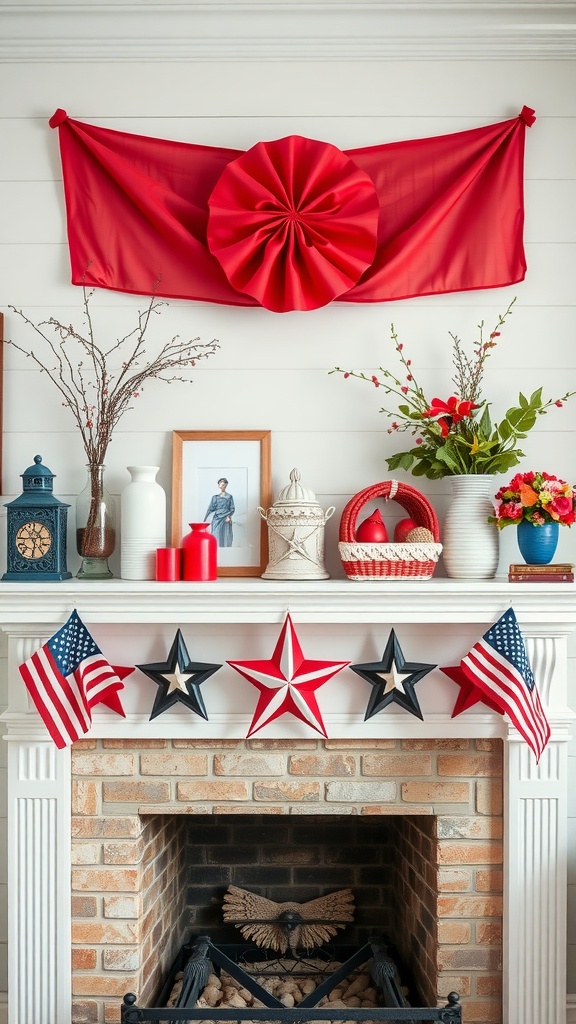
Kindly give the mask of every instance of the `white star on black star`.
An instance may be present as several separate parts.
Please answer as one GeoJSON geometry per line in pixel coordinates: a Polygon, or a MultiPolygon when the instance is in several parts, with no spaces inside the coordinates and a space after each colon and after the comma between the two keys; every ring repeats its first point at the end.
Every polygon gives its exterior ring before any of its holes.
{"type": "Polygon", "coordinates": [[[417,682],[437,666],[431,664],[406,662],[394,631],[391,630],[381,662],[368,663],[350,666],[353,671],[368,681],[373,688],[365,715],[365,720],[371,718],[390,704],[395,703],[423,721],[423,715],[414,688],[417,682]]]}
{"type": "Polygon", "coordinates": [[[135,666],[155,682],[159,687],[150,716],[151,720],[179,702],[206,720],[209,720],[200,691],[199,685],[223,666],[216,664],[191,662],[180,630],[178,629],[166,662],[135,666]]]}

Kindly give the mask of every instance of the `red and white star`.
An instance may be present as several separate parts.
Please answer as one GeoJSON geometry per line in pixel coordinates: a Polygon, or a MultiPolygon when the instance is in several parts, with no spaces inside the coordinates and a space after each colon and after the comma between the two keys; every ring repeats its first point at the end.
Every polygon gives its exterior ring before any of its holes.
{"type": "Polygon", "coordinates": [[[468,678],[460,665],[441,668],[441,671],[449,677],[460,689],[457,699],[452,712],[451,717],[453,718],[466,711],[477,704],[482,703],[492,710],[500,714],[502,713],[502,708],[478,687],[468,678]]]}
{"type": "Polygon", "coordinates": [[[326,737],[327,735],[315,691],[350,663],[308,660],[304,656],[292,620],[288,613],[285,620],[271,659],[266,660],[232,661],[226,662],[260,691],[257,704],[247,736],[249,737],[269,723],[284,714],[292,714],[326,737]]]}

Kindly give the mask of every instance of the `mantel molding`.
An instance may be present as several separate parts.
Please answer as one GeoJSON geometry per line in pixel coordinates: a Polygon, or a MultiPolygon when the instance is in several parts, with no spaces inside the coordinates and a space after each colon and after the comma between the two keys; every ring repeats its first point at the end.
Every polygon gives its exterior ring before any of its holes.
{"type": "Polygon", "coordinates": [[[491,624],[512,604],[526,635],[567,636],[576,626],[576,588],[571,584],[511,584],[504,578],[486,581],[457,581],[447,579],[355,582],[333,579],[322,581],[268,581],[252,578],[222,578],[214,583],[172,583],[138,582],[119,580],[85,582],[74,579],[57,583],[0,583],[0,628],[12,635],[48,635],[65,622],[74,607],[86,623],[126,624],[259,623],[282,623],[287,611],[299,623],[380,623],[457,624],[466,623],[491,624]]]}
{"type": "Polygon", "coordinates": [[[576,2],[505,3],[487,2],[386,2],[361,3],[315,2],[283,2],[145,3],[29,3],[25,1],[0,6],[0,61],[5,62],[176,62],[438,60],[499,60],[574,59],[576,55],[576,2]]]}

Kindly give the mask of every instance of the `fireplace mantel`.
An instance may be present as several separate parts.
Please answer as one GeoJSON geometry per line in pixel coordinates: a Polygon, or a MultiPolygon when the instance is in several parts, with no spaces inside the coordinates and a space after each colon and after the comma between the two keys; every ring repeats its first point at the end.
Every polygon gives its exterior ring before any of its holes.
{"type": "MultiPolygon", "coordinates": [[[[73,580],[55,584],[6,584],[0,587],[0,627],[8,636],[9,707],[3,718],[8,740],[9,952],[9,1023],[71,1024],[70,932],[70,751],[56,751],[26,695],[17,667],[77,609],[87,626],[103,630],[127,625],[130,635],[151,633],[150,625],[222,631],[222,624],[250,633],[279,624],[289,611],[297,625],[337,638],[339,631],[368,624],[379,636],[393,625],[413,630],[465,633],[478,637],[512,604],[524,634],[553,735],[539,764],[514,728],[503,718],[488,711],[451,718],[450,714],[426,716],[424,723],[403,712],[329,727],[330,736],[357,737],[368,727],[367,739],[393,725],[393,737],[501,737],[504,743],[505,892],[504,897],[503,1024],[564,1024],[566,1015],[567,748],[573,716],[567,705],[567,639],[576,626],[576,588],[570,584],[511,584],[505,579],[463,582],[453,580],[353,582],[346,580],[290,583],[226,577],[210,584],[111,581],[90,583],[73,580]]],[[[109,713],[95,718],[94,735],[105,737],[179,734],[182,719],[164,713],[156,724],[134,714],[124,720],[109,713]]],[[[246,735],[244,718],[231,728],[216,716],[209,736],[222,738],[246,735]]],[[[293,732],[265,733],[300,738],[303,731],[293,732]]]]}
{"type": "Polygon", "coordinates": [[[288,609],[296,621],[325,623],[393,621],[397,623],[491,623],[512,604],[523,626],[545,625],[570,631],[576,624],[576,587],[571,584],[511,584],[503,577],[487,581],[459,581],[447,579],[355,582],[343,580],[285,582],[246,578],[222,578],[214,583],[161,583],[118,580],[86,582],[72,580],[54,584],[5,583],[0,589],[0,627],[10,632],[10,627],[43,624],[62,624],[74,607],[87,623],[252,623],[280,621],[288,609]]]}

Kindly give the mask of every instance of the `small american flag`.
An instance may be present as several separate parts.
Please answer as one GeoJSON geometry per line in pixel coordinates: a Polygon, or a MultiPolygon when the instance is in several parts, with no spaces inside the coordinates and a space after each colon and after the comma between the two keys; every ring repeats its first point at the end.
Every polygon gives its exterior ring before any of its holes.
{"type": "Polygon", "coordinates": [[[118,695],[124,684],[104,657],[75,610],[64,626],[23,664],[18,667],[29,693],[56,746],[61,749],[72,743],[89,730],[92,723],[92,708],[102,701],[123,714],[118,695]]]}
{"type": "Polygon", "coordinates": [[[472,648],[461,662],[462,669],[469,680],[488,697],[498,705],[502,714],[506,713],[539,759],[550,738],[550,727],[542,707],[527,653],[523,636],[514,612],[510,607],[472,648]]]}

